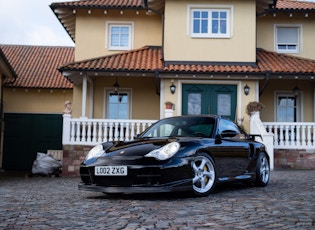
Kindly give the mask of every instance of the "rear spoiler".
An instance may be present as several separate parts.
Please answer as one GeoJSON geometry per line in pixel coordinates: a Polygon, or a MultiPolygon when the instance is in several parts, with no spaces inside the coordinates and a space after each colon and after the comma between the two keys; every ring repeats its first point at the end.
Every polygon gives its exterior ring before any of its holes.
{"type": "Polygon", "coordinates": [[[253,140],[255,140],[255,137],[260,137],[263,142],[263,139],[261,135],[259,134],[249,134],[250,138],[253,140]]]}

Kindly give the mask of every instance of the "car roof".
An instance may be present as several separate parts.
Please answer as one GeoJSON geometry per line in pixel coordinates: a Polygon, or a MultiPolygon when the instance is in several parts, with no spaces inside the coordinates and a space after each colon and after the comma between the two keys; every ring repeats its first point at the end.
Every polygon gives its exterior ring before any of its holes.
{"type": "Polygon", "coordinates": [[[225,119],[230,120],[226,118],[219,115],[213,114],[201,114],[199,115],[184,115],[176,116],[165,118],[163,119],[179,118],[191,118],[189,117],[194,118],[192,117],[196,118],[200,117],[201,118],[210,118],[221,119],[225,119]]]}

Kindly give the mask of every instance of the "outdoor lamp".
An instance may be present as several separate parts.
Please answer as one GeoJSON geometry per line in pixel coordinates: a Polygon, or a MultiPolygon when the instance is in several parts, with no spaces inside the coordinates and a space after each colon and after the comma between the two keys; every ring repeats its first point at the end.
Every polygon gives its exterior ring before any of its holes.
{"type": "Polygon", "coordinates": [[[170,86],[170,90],[171,94],[174,94],[176,90],[176,86],[174,84],[174,80],[171,80],[172,84],[170,86]]]}
{"type": "Polygon", "coordinates": [[[247,96],[249,93],[250,87],[246,84],[244,87],[244,94],[247,96]]]}
{"type": "Polygon", "coordinates": [[[293,90],[294,96],[297,97],[298,97],[299,93],[299,88],[297,87],[296,86],[293,90]]]}
{"type": "Polygon", "coordinates": [[[118,90],[120,86],[117,81],[117,77],[116,80],[113,86],[114,88],[115,93],[118,94],[118,90]]]}

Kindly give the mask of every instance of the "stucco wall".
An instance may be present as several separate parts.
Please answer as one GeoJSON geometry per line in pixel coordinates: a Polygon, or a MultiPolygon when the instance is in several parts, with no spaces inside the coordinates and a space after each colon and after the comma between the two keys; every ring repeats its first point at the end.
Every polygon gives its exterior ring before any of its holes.
{"type": "MultiPolygon", "coordinates": [[[[155,120],[160,119],[160,97],[156,91],[157,83],[159,88],[159,82],[153,77],[137,77],[131,76],[127,77],[125,76],[123,77],[117,77],[117,81],[120,86],[119,91],[128,90],[130,93],[131,104],[130,102],[131,110],[130,119],[151,119],[155,120]]],[[[113,85],[116,81],[116,77],[100,77],[95,79],[93,83],[94,90],[93,99],[94,103],[92,107],[92,112],[93,118],[104,119],[106,118],[106,90],[109,89],[113,90],[113,85]]],[[[73,117],[80,117],[82,112],[82,86],[74,86],[74,92],[73,117]]],[[[90,89],[90,82],[87,88],[88,89],[87,96],[86,116],[90,117],[91,112],[90,107],[91,100],[90,89]]]]}
{"type": "Polygon", "coordinates": [[[106,36],[106,22],[132,22],[134,25],[134,30],[133,32],[134,36],[133,49],[140,48],[147,45],[162,45],[162,20],[160,15],[147,15],[145,10],[139,11],[137,15],[135,10],[124,10],[122,15],[119,10],[108,9],[105,15],[103,10],[92,9],[90,15],[86,9],[77,9],[76,26],[76,38],[75,61],[102,56],[119,52],[122,51],[111,51],[107,50],[108,40],[106,36]]]}
{"type": "Polygon", "coordinates": [[[314,42],[315,32],[314,28],[315,24],[315,20],[314,17],[305,18],[305,14],[299,13],[294,13],[291,18],[288,13],[277,13],[275,17],[271,14],[266,16],[262,16],[257,18],[257,47],[265,49],[271,51],[275,51],[274,45],[275,43],[274,26],[275,24],[288,25],[301,25],[302,32],[300,41],[301,47],[301,52],[296,54],[291,55],[296,56],[308,58],[315,59],[315,49],[314,42]]]}
{"type": "MultiPolygon", "coordinates": [[[[302,80],[299,79],[297,82],[294,80],[289,80],[282,79],[278,80],[270,80],[263,92],[260,98],[260,100],[265,106],[264,110],[260,113],[262,122],[271,122],[276,121],[275,115],[276,103],[276,93],[293,94],[293,88],[297,85],[300,90],[300,94],[297,99],[298,99],[301,106],[302,107],[298,110],[302,113],[298,114],[299,121],[304,122],[314,122],[314,91],[315,87],[312,81],[302,80]]],[[[261,81],[260,86],[264,85],[264,81],[261,81]]]]}
{"type": "Polygon", "coordinates": [[[165,14],[165,61],[199,61],[232,62],[256,62],[256,28],[255,1],[181,1],[180,5],[177,0],[166,1],[165,14]],[[188,6],[191,5],[207,5],[219,8],[219,10],[223,6],[231,6],[233,14],[231,20],[232,29],[230,38],[193,38],[190,36],[189,21],[189,13],[188,6]]]}
{"type": "Polygon", "coordinates": [[[53,114],[58,113],[63,113],[65,106],[65,101],[72,101],[72,90],[62,90],[52,89],[54,90],[46,89],[38,89],[10,88],[8,87],[4,89],[4,112],[9,113],[49,113],[53,114]]]}

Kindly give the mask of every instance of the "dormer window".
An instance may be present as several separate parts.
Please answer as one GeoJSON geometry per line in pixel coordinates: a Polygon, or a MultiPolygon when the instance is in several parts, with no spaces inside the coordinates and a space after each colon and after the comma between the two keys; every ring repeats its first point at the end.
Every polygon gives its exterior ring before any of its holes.
{"type": "Polygon", "coordinates": [[[283,53],[298,53],[300,52],[300,48],[301,26],[297,25],[276,25],[275,28],[275,48],[276,52],[283,53]]]}
{"type": "Polygon", "coordinates": [[[107,22],[107,28],[108,48],[110,50],[131,50],[133,47],[133,23],[131,22],[123,22],[119,23],[115,22],[107,22]]]}
{"type": "Polygon", "coordinates": [[[231,23],[232,7],[228,6],[214,6],[208,5],[210,6],[189,6],[190,16],[190,33],[191,37],[200,38],[229,38],[231,35],[231,23]]]}

